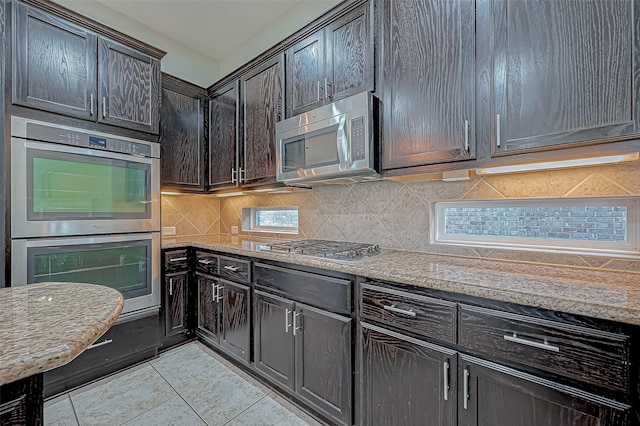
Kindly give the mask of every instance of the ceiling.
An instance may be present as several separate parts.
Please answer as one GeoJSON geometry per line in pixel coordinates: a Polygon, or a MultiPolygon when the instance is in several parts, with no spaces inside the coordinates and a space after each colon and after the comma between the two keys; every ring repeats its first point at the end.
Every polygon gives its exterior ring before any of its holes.
{"type": "Polygon", "coordinates": [[[213,83],[213,73],[219,78],[251,59],[304,26],[342,0],[55,0],[67,7],[104,23],[116,29],[164,50],[168,53],[163,62],[163,71],[167,61],[169,72],[179,69],[177,76],[205,85],[213,83]],[[199,81],[206,77],[198,74],[197,68],[207,68],[208,81],[199,81]],[[184,62],[190,62],[193,69],[193,78],[189,78],[189,71],[184,62]],[[181,62],[180,67],[170,62],[181,62]]]}

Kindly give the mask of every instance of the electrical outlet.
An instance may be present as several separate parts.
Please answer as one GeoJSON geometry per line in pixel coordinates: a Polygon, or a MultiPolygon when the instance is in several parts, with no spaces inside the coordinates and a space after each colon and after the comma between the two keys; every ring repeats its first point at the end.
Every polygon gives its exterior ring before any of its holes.
{"type": "Polygon", "coordinates": [[[162,235],[176,235],[176,227],[174,226],[172,227],[162,227],[162,235]]]}
{"type": "Polygon", "coordinates": [[[231,226],[231,233],[234,234],[238,234],[238,226],[231,226]]]}

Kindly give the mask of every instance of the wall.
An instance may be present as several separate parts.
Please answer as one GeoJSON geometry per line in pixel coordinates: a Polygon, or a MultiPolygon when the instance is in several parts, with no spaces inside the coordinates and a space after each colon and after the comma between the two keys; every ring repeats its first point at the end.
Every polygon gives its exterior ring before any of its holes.
{"type": "MultiPolygon", "coordinates": [[[[297,205],[299,209],[300,238],[308,238],[370,242],[389,248],[487,258],[546,263],[621,270],[640,271],[640,261],[608,257],[475,248],[438,246],[429,244],[430,207],[435,201],[462,199],[469,200],[544,197],[640,196],[640,164],[620,165],[495,176],[473,177],[467,181],[450,182],[432,181],[403,183],[386,181],[343,186],[328,186],[291,194],[253,195],[219,199],[208,196],[163,196],[163,224],[176,223],[178,234],[187,235],[219,233],[229,234],[232,226],[241,227],[241,207],[297,205]]],[[[287,238],[292,236],[272,234],[264,236],[287,238]]]]}

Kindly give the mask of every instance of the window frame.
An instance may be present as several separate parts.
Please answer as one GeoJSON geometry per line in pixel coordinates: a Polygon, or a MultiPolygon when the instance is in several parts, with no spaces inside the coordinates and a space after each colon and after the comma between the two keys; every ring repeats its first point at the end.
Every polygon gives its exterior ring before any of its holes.
{"type": "Polygon", "coordinates": [[[433,203],[430,236],[430,243],[437,245],[462,246],[495,249],[503,249],[535,251],[622,257],[640,257],[640,197],[592,197],[590,198],[540,198],[518,199],[478,200],[443,201],[433,203]],[[459,207],[479,208],[486,207],[538,207],[545,206],[554,207],[607,206],[627,206],[627,242],[576,240],[569,240],[546,238],[476,235],[447,235],[445,231],[445,212],[446,208],[459,207]]]}
{"type": "Polygon", "coordinates": [[[299,212],[298,206],[268,206],[264,207],[246,207],[242,209],[243,213],[242,230],[246,232],[260,232],[269,233],[292,234],[299,234],[299,220],[298,222],[298,226],[294,227],[276,226],[261,226],[257,224],[257,212],[262,211],[294,211],[299,212]]]}

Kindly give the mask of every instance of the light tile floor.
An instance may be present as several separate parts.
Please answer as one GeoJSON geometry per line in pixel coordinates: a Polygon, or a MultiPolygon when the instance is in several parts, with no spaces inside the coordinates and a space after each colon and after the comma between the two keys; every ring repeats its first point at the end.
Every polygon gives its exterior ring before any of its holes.
{"type": "Polygon", "coordinates": [[[67,426],[71,425],[140,426],[176,425],[181,426],[201,425],[266,426],[315,426],[320,424],[302,411],[200,343],[193,342],[165,352],[157,358],[45,402],[44,425],[67,426]]]}

